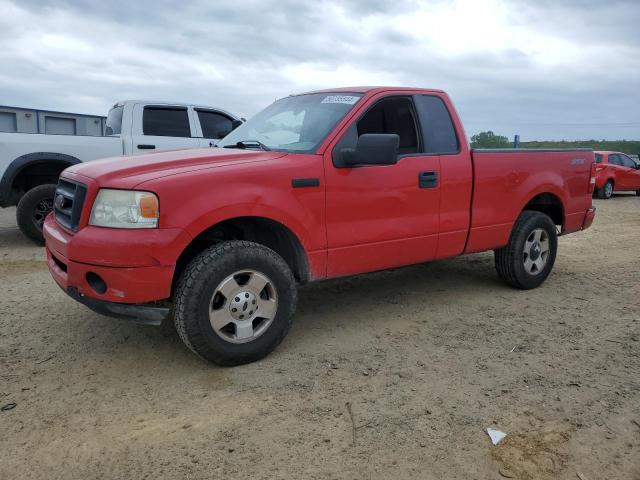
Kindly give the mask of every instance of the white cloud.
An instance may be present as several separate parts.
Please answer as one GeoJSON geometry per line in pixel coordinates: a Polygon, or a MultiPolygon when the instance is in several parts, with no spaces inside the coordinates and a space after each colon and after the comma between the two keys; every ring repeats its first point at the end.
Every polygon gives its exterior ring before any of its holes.
{"type": "Polygon", "coordinates": [[[186,1],[180,6],[163,0],[130,2],[89,2],[69,0],[0,1],[0,103],[103,114],[115,100],[126,98],[154,98],[217,105],[247,117],[278,97],[306,90],[336,86],[397,84],[442,88],[452,93],[470,133],[491,128],[507,135],[519,133],[525,138],[639,138],[640,129],[638,114],[630,106],[640,104],[640,5],[636,2],[578,2],[474,0],[435,0],[428,2],[396,0],[315,2],[240,0],[233,2],[186,1]],[[630,127],[609,124],[632,123],[630,127]]]}

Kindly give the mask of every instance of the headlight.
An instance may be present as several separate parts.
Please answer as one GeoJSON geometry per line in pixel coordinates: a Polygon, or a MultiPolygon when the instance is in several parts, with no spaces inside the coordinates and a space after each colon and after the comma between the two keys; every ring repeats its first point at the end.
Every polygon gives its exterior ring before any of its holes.
{"type": "Polygon", "coordinates": [[[159,211],[159,202],[157,196],[151,192],[108,189],[100,189],[93,205],[89,221],[89,225],[116,228],[154,228],[158,227],[159,211]]]}

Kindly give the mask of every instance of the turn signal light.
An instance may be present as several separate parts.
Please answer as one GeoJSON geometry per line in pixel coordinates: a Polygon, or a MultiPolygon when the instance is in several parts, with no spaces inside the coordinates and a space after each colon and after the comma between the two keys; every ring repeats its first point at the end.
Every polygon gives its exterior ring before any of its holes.
{"type": "Polygon", "coordinates": [[[144,218],[159,218],[159,209],[158,198],[154,195],[146,195],[139,199],[140,215],[144,218]]]}

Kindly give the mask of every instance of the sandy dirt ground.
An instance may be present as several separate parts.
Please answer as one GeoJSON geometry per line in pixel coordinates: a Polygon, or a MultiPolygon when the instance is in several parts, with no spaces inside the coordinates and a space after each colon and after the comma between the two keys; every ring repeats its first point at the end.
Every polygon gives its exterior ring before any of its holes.
{"type": "Polygon", "coordinates": [[[594,201],[599,210],[593,228],[561,239],[555,270],[543,286],[533,291],[516,291],[500,283],[493,268],[493,254],[488,253],[303,287],[292,332],[280,347],[265,360],[237,368],[218,368],[196,358],[169,332],[102,317],[66,297],[48,276],[42,249],[31,245],[15,227],[13,208],[0,212],[0,405],[15,403],[15,409],[0,412],[0,479],[77,479],[112,478],[158,479],[275,478],[310,479],[640,479],[640,197],[619,195],[608,201],[594,201]],[[488,426],[507,432],[506,440],[493,447],[485,431],[488,426]]]}

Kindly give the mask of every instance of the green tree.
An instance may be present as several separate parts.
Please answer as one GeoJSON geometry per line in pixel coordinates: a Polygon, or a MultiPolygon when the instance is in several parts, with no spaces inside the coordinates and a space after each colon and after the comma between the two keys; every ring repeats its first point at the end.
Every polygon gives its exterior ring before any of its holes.
{"type": "Polygon", "coordinates": [[[487,131],[485,132],[481,132],[471,137],[471,148],[507,148],[511,146],[510,142],[506,136],[497,135],[491,131],[487,131]]]}

